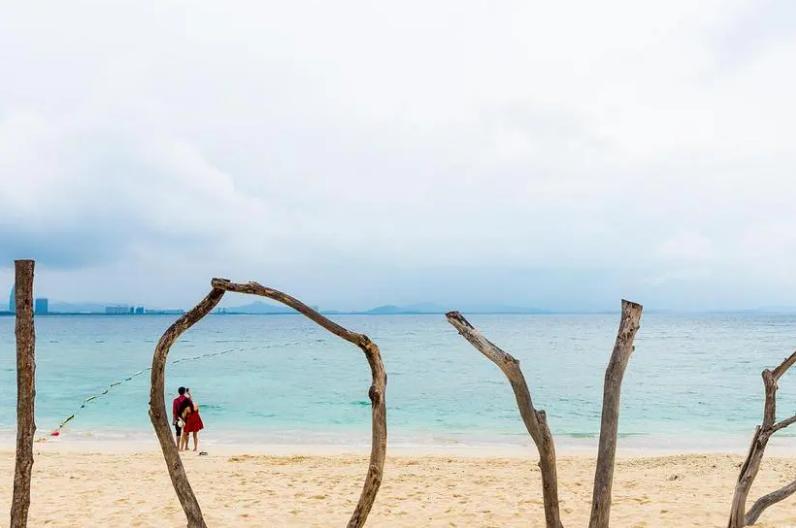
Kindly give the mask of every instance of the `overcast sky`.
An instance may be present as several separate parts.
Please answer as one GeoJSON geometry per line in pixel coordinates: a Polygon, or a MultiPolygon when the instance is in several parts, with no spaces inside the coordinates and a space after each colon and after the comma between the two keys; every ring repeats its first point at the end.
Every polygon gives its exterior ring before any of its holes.
{"type": "Polygon", "coordinates": [[[160,307],[189,305],[205,294],[212,276],[259,281],[329,308],[356,309],[387,303],[437,302],[447,306],[497,303],[557,309],[611,309],[625,296],[653,308],[727,309],[796,303],[796,1],[742,1],[482,2],[478,1],[328,2],[143,1],[127,2],[16,2],[3,4],[0,28],[0,291],[11,287],[13,258],[37,259],[37,294],[60,300],[140,303],[160,307]]]}

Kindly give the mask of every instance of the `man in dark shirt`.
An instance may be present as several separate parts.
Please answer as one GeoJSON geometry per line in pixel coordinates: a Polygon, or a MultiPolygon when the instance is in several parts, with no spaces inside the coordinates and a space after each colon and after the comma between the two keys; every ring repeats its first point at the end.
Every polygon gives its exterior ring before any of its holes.
{"type": "Polygon", "coordinates": [[[178,447],[180,444],[180,439],[182,428],[178,425],[179,411],[182,403],[187,399],[185,387],[179,387],[178,392],[179,395],[173,401],[173,422],[175,429],[175,433],[176,443],[178,447]]]}

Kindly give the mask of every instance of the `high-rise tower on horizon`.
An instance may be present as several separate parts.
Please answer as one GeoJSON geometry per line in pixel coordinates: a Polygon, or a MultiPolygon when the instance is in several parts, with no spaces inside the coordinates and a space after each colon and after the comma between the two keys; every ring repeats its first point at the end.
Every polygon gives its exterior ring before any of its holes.
{"type": "Polygon", "coordinates": [[[48,298],[35,298],[35,304],[34,313],[37,315],[45,315],[49,313],[48,302],[48,298]]]}
{"type": "Polygon", "coordinates": [[[15,313],[16,306],[15,291],[15,286],[12,286],[9,297],[9,302],[8,309],[11,313],[15,313]]]}

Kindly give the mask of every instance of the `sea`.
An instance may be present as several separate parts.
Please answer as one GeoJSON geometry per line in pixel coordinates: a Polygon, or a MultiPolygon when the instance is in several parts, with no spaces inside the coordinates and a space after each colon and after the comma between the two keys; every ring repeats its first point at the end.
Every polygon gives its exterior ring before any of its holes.
{"type": "MultiPolygon", "coordinates": [[[[167,403],[181,386],[190,387],[206,426],[202,435],[212,443],[249,443],[299,445],[366,446],[370,440],[369,368],[362,352],[299,315],[218,315],[208,316],[183,335],[170,352],[167,368],[167,403]]],[[[619,445],[678,450],[731,450],[746,447],[763,410],[762,369],[774,367],[796,348],[796,314],[759,313],[644,313],[622,389],[619,445]]],[[[388,374],[387,405],[390,446],[530,446],[509,385],[500,370],[460,337],[441,314],[421,315],[330,315],[348,329],[366,334],[379,345],[388,374]]],[[[46,436],[74,414],[59,438],[153,441],[152,427],[147,413],[151,363],[155,344],[176,315],[49,315],[36,317],[36,419],[39,435],[46,436]]],[[[603,379],[618,327],[619,313],[547,315],[465,314],[488,338],[519,359],[536,407],[545,410],[557,443],[575,449],[594,445],[599,434],[603,379]]],[[[10,439],[15,433],[15,342],[13,317],[0,317],[0,435],[10,439]]],[[[781,380],[777,407],[782,418],[796,413],[796,371],[781,380]]],[[[796,445],[787,430],[778,433],[785,447],[796,445]]]]}

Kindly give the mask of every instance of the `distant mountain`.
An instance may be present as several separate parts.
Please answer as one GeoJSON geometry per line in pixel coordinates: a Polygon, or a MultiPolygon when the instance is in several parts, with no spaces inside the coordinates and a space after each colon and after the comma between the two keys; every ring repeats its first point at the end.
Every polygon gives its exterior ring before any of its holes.
{"type": "Polygon", "coordinates": [[[512,314],[546,314],[553,313],[552,311],[540,309],[532,307],[521,307],[508,305],[494,304],[484,304],[480,305],[464,306],[455,308],[462,312],[477,313],[512,314]]]}
{"type": "Polygon", "coordinates": [[[548,311],[532,308],[501,305],[482,305],[464,306],[446,307],[432,303],[421,303],[403,306],[391,305],[384,305],[376,307],[360,313],[379,315],[410,314],[442,314],[453,309],[457,309],[463,312],[470,313],[487,313],[510,314],[538,314],[549,313],[548,311]]]}
{"type": "Polygon", "coordinates": [[[445,309],[438,305],[431,303],[421,303],[404,306],[390,305],[383,305],[367,310],[361,313],[368,314],[388,315],[391,314],[413,314],[436,313],[444,313],[445,309]]]}
{"type": "MultiPolygon", "coordinates": [[[[427,302],[407,305],[383,305],[362,311],[320,310],[326,315],[343,314],[386,315],[417,314],[443,314],[452,309],[458,309],[465,313],[529,314],[551,313],[540,309],[500,305],[480,305],[448,307],[434,303],[427,302]]],[[[232,314],[291,314],[296,312],[289,308],[260,301],[255,301],[249,304],[233,307],[227,307],[223,309],[223,313],[232,314]]]]}
{"type": "Polygon", "coordinates": [[[752,311],[775,313],[785,313],[789,314],[792,313],[796,313],[796,306],[786,306],[779,305],[775,306],[764,306],[752,311]]]}
{"type": "Polygon", "coordinates": [[[361,312],[367,314],[393,314],[406,313],[402,307],[394,305],[383,305],[361,312]]]}
{"type": "Polygon", "coordinates": [[[223,310],[227,313],[252,314],[280,314],[297,313],[292,309],[284,306],[266,303],[261,301],[255,301],[251,303],[234,307],[228,307],[223,310]]]}

